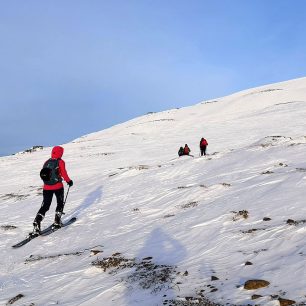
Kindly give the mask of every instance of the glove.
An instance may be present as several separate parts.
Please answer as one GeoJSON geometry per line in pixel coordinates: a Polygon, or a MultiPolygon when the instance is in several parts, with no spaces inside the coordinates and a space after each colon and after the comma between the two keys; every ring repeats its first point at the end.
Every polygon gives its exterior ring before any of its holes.
{"type": "Polygon", "coordinates": [[[73,185],[73,181],[71,180],[68,182],[67,183],[69,186],[70,187],[74,186],[73,185]]]}

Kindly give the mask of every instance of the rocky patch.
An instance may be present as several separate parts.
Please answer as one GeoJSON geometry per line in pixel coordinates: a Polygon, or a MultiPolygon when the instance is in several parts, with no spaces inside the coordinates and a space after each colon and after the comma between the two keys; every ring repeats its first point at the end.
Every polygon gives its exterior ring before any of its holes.
{"type": "Polygon", "coordinates": [[[30,196],[29,195],[19,194],[11,193],[7,193],[9,194],[3,194],[5,195],[1,196],[1,199],[6,200],[12,199],[16,201],[20,201],[25,199],[30,196]]]}
{"type": "Polygon", "coordinates": [[[278,300],[280,304],[280,306],[287,306],[296,304],[296,302],[292,300],[280,298],[278,300]]]}
{"type": "Polygon", "coordinates": [[[232,219],[233,221],[237,221],[241,219],[247,219],[249,215],[248,211],[246,210],[242,210],[237,212],[236,211],[232,211],[233,214],[234,212],[234,215],[232,219]]]}
{"type": "Polygon", "coordinates": [[[151,258],[145,258],[140,262],[136,262],[135,269],[126,279],[128,283],[136,283],[140,288],[145,289],[149,289],[153,293],[160,291],[164,289],[168,289],[175,279],[176,271],[176,267],[168,265],[158,265],[152,262],[151,263],[151,258]]]}
{"type": "Polygon", "coordinates": [[[266,221],[271,221],[271,218],[267,217],[265,217],[264,216],[263,221],[268,222],[266,221]]]}
{"type": "Polygon", "coordinates": [[[170,306],[222,306],[221,304],[217,304],[209,300],[208,298],[204,297],[185,297],[175,300],[165,300],[163,304],[163,305],[170,306]]]}
{"type": "Polygon", "coordinates": [[[108,177],[112,177],[118,175],[118,173],[111,173],[113,174],[109,174],[108,177]]]}
{"type": "Polygon", "coordinates": [[[113,255],[109,257],[105,257],[100,260],[101,259],[98,259],[92,262],[92,265],[103,270],[103,272],[109,271],[110,274],[115,274],[120,270],[134,267],[136,263],[136,259],[135,258],[131,259],[127,259],[122,256],[121,253],[114,253],[113,255]]]}
{"type": "Polygon", "coordinates": [[[268,170],[261,173],[262,174],[273,174],[275,172],[268,170]]]}
{"type": "Polygon", "coordinates": [[[36,145],[19,153],[16,154],[22,154],[31,153],[43,150],[44,147],[40,145],[36,145]]]}
{"type": "Polygon", "coordinates": [[[266,230],[264,228],[260,228],[260,229],[254,228],[255,229],[243,230],[240,231],[244,234],[249,234],[253,233],[257,231],[266,230]]]}
{"type": "Polygon", "coordinates": [[[24,297],[24,295],[22,294],[18,294],[18,295],[10,299],[6,304],[7,305],[11,305],[15,303],[17,301],[24,297]]]}
{"type": "Polygon", "coordinates": [[[0,229],[5,231],[9,231],[17,229],[17,227],[12,225],[2,225],[1,224],[0,229]]]}
{"type": "Polygon", "coordinates": [[[198,206],[198,202],[196,201],[191,201],[191,202],[181,205],[180,208],[185,209],[186,209],[198,206]]]}
{"type": "Polygon", "coordinates": [[[185,189],[190,188],[193,186],[178,186],[177,189],[185,189]]]}
{"type": "Polygon", "coordinates": [[[260,143],[259,146],[263,148],[266,148],[278,145],[282,143],[289,142],[287,141],[292,141],[292,137],[290,137],[275,135],[277,136],[268,136],[263,139],[260,143]]]}
{"type": "Polygon", "coordinates": [[[166,216],[165,214],[163,218],[168,218],[176,216],[173,214],[167,214],[166,216]]]}
{"type": "Polygon", "coordinates": [[[250,299],[255,300],[262,297],[262,295],[259,295],[255,294],[250,297],[252,298],[250,299]]]}
{"type": "Polygon", "coordinates": [[[306,220],[300,220],[296,221],[292,219],[289,219],[285,222],[289,225],[293,225],[297,226],[297,225],[306,223],[306,220]]]}
{"type": "Polygon", "coordinates": [[[156,264],[152,261],[153,257],[147,257],[140,260],[136,258],[126,258],[120,253],[116,253],[111,256],[96,260],[92,262],[92,265],[103,270],[103,272],[107,272],[112,275],[116,274],[120,271],[125,269],[129,269],[129,273],[123,280],[130,286],[136,285],[142,289],[149,290],[153,293],[169,288],[174,281],[177,273],[176,266],[164,265],[156,264]]]}
{"type": "Polygon", "coordinates": [[[249,280],[247,281],[246,281],[244,285],[244,289],[249,290],[253,290],[266,287],[269,286],[270,283],[268,281],[262,280],[249,280]]]}

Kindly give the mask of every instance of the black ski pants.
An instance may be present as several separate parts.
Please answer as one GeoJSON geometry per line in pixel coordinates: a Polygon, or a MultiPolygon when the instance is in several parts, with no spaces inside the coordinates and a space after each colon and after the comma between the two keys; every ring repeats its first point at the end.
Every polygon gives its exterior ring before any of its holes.
{"type": "Polygon", "coordinates": [[[200,148],[201,152],[201,156],[206,155],[206,147],[208,146],[201,146],[200,148]]]}
{"type": "Polygon", "coordinates": [[[63,212],[64,206],[64,188],[60,188],[62,189],[52,190],[43,190],[43,202],[41,207],[39,211],[38,212],[39,215],[45,216],[45,213],[49,210],[52,200],[53,194],[55,194],[57,201],[56,213],[57,212],[63,212]]]}

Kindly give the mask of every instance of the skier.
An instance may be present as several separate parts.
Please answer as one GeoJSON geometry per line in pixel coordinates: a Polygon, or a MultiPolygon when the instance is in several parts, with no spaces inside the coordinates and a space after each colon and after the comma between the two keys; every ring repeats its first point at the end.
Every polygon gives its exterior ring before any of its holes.
{"type": "Polygon", "coordinates": [[[52,149],[51,158],[45,162],[42,170],[41,171],[41,176],[44,181],[43,192],[43,202],[34,220],[33,224],[34,228],[33,232],[39,234],[41,230],[41,222],[44,218],[45,214],[49,209],[52,201],[53,194],[55,194],[57,200],[57,204],[54,222],[53,225],[54,228],[61,228],[61,217],[63,213],[64,205],[64,187],[62,182],[62,178],[66,181],[69,187],[73,186],[73,182],[68,175],[65,166],[65,162],[60,158],[63,156],[64,150],[61,146],[56,146],[52,149]],[[49,171],[49,176],[44,174],[49,171]]]}
{"type": "Polygon", "coordinates": [[[185,144],[185,146],[183,150],[184,150],[183,153],[184,151],[184,155],[189,155],[190,151],[191,151],[187,144],[185,144]]]}
{"type": "Polygon", "coordinates": [[[206,155],[206,150],[208,143],[206,139],[205,138],[201,138],[200,145],[201,156],[206,155]]]}
{"type": "Polygon", "coordinates": [[[181,146],[178,152],[179,157],[183,155],[184,155],[184,148],[182,147],[181,146]]]}

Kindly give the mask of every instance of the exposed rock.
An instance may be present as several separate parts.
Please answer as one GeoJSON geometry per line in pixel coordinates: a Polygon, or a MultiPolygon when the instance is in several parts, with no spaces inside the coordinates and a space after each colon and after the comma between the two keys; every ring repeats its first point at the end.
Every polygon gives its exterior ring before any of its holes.
{"type": "Polygon", "coordinates": [[[196,201],[191,201],[191,202],[181,205],[181,208],[184,209],[185,209],[198,206],[198,202],[196,201]]]}
{"type": "Polygon", "coordinates": [[[295,225],[296,226],[297,225],[306,223],[306,220],[300,220],[296,221],[291,219],[288,219],[286,223],[289,225],[295,225]]]}
{"type": "Polygon", "coordinates": [[[38,151],[43,150],[44,147],[40,145],[36,145],[31,148],[27,149],[22,152],[21,153],[21,154],[28,153],[32,153],[38,151]]]}
{"type": "Polygon", "coordinates": [[[260,295],[253,294],[255,295],[252,295],[251,299],[253,300],[263,297],[260,295]]]}
{"type": "Polygon", "coordinates": [[[211,281],[219,280],[219,278],[215,276],[211,276],[211,281]]]}
{"type": "Polygon", "coordinates": [[[248,261],[244,264],[247,265],[253,265],[253,263],[249,261],[248,261]]]}
{"type": "Polygon", "coordinates": [[[5,231],[9,231],[12,230],[17,229],[17,227],[12,225],[3,225],[1,226],[0,227],[1,229],[5,231]]]}
{"type": "Polygon", "coordinates": [[[22,294],[18,294],[18,295],[12,298],[8,301],[6,305],[12,305],[13,304],[20,299],[24,297],[24,295],[22,294]]]}
{"type": "Polygon", "coordinates": [[[233,221],[236,221],[242,218],[247,219],[249,215],[248,211],[247,210],[243,210],[241,211],[237,211],[239,212],[233,211],[231,212],[235,214],[235,216],[233,217],[233,221]]]}
{"type": "Polygon", "coordinates": [[[208,298],[204,297],[184,297],[186,298],[182,298],[175,300],[165,300],[163,303],[163,305],[172,306],[221,306],[221,304],[218,304],[211,301],[208,298]]]}
{"type": "Polygon", "coordinates": [[[271,221],[271,218],[267,217],[265,217],[264,216],[263,221],[271,221]]]}
{"type": "Polygon", "coordinates": [[[245,234],[249,234],[255,232],[259,230],[266,230],[264,229],[259,229],[253,228],[255,229],[251,229],[244,231],[240,231],[245,234]]]}
{"type": "Polygon", "coordinates": [[[271,174],[275,172],[268,170],[261,173],[262,174],[271,174]]]}
{"type": "Polygon", "coordinates": [[[293,219],[288,219],[286,223],[290,225],[296,225],[296,221],[292,220],[293,219]]]}
{"type": "Polygon", "coordinates": [[[91,250],[91,255],[94,256],[98,254],[99,253],[104,252],[100,250],[91,250]]]}
{"type": "Polygon", "coordinates": [[[280,304],[280,306],[287,306],[291,305],[296,304],[296,302],[292,300],[279,298],[278,300],[280,304]]]}
{"type": "Polygon", "coordinates": [[[244,289],[248,290],[252,290],[266,287],[270,284],[268,281],[262,280],[250,280],[246,281],[244,285],[244,289]]]}

